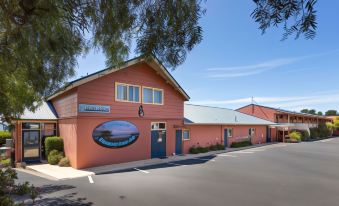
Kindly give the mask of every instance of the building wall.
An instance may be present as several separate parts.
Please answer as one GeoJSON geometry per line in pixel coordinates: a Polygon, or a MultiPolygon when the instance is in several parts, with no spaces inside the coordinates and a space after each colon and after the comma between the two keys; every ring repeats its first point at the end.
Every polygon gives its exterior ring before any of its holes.
{"type": "Polygon", "coordinates": [[[267,120],[272,122],[276,122],[275,113],[276,115],[277,111],[269,108],[263,107],[256,105],[250,105],[237,109],[237,111],[250,115],[255,116],[259,118],[267,120]]]}
{"type": "Polygon", "coordinates": [[[70,162],[73,167],[76,167],[77,163],[77,150],[78,146],[77,142],[78,138],[77,139],[78,129],[78,123],[77,119],[73,118],[75,119],[63,119],[59,120],[58,124],[59,130],[59,136],[63,138],[64,144],[64,148],[65,156],[69,158],[70,162]]]}
{"type": "MultiPolygon", "coordinates": [[[[164,90],[164,105],[160,105],[142,104],[145,112],[145,118],[171,118],[177,119],[183,117],[184,100],[180,93],[176,90],[151,68],[147,64],[143,63],[142,64],[138,64],[102,77],[96,80],[87,83],[78,87],[78,104],[90,104],[107,105],[111,106],[111,113],[107,114],[100,114],[99,117],[127,118],[125,117],[138,117],[138,109],[141,103],[122,102],[115,101],[115,82],[158,88],[164,90]]],[[[82,117],[87,117],[98,116],[98,113],[79,113],[78,115],[82,117]]]]}
{"type": "Polygon", "coordinates": [[[63,94],[52,100],[53,105],[60,119],[74,117],[78,116],[77,115],[77,105],[78,100],[77,95],[77,88],[71,90],[66,92],[63,94]]]}
{"type": "MultiPolygon", "coordinates": [[[[112,73],[81,85],[75,89],[52,100],[58,114],[60,113],[59,118],[59,126],[60,136],[65,140],[65,155],[70,158],[72,167],[77,168],[84,168],[147,159],[151,158],[151,122],[166,122],[166,154],[169,156],[175,152],[175,129],[183,126],[184,97],[152,68],[143,62],[112,73]],[[121,120],[128,121],[136,125],[140,133],[140,135],[136,142],[123,148],[106,148],[97,144],[92,137],[93,130],[99,125],[105,122],[113,120],[121,120]],[[163,90],[164,100],[163,105],[156,105],[137,103],[115,101],[115,86],[116,82],[136,85],[141,86],[141,92],[143,86],[158,88],[163,90]],[[77,112],[78,104],[83,104],[106,105],[110,106],[110,113],[82,112],[77,112]],[[144,117],[139,117],[138,111],[141,104],[143,105],[144,117]]],[[[140,98],[142,101],[142,94],[140,98]]]]}
{"type": "Polygon", "coordinates": [[[248,137],[248,132],[249,128],[255,128],[255,133],[251,139],[252,144],[258,144],[265,143],[266,141],[267,126],[263,125],[258,126],[250,125],[191,125],[187,125],[184,127],[190,130],[190,140],[185,140],[183,143],[183,149],[184,153],[188,153],[189,149],[193,146],[197,147],[198,146],[206,147],[215,144],[219,143],[220,144],[224,144],[224,129],[229,128],[233,128],[233,133],[232,137],[227,138],[229,147],[233,142],[242,140],[248,137]]]}
{"type": "Polygon", "coordinates": [[[95,127],[104,122],[112,120],[107,118],[79,118],[78,121],[77,150],[77,158],[76,163],[71,166],[77,168],[85,168],[103,165],[120,163],[140,160],[149,159],[151,158],[151,122],[166,122],[166,152],[167,156],[171,156],[175,151],[175,127],[182,124],[182,120],[147,119],[133,118],[120,118],[119,120],[128,121],[132,123],[138,128],[140,135],[134,143],[125,147],[119,148],[106,148],[95,143],[92,137],[92,133],[95,127]]]}

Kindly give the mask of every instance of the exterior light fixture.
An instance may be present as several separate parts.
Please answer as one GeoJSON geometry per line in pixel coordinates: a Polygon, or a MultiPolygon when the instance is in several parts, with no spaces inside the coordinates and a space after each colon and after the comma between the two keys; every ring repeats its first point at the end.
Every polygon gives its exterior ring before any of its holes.
{"type": "Polygon", "coordinates": [[[144,112],[143,107],[141,104],[139,107],[138,113],[139,117],[144,117],[144,112]]]}

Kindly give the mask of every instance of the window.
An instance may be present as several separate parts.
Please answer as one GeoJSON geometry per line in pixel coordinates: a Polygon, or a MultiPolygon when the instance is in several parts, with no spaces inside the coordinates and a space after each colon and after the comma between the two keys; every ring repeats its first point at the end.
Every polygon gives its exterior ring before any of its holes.
{"type": "Polygon", "coordinates": [[[253,128],[249,128],[249,136],[253,136],[255,132],[255,129],[253,128]]]}
{"type": "Polygon", "coordinates": [[[227,137],[232,137],[233,133],[233,129],[232,128],[228,128],[227,131],[227,137]]]}
{"type": "Polygon", "coordinates": [[[182,139],[185,140],[190,140],[190,130],[186,129],[184,129],[182,133],[182,139]]]}
{"type": "Polygon", "coordinates": [[[162,105],[163,103],[163,90],[161,89],[147,87],[143,87],[143,103],[150,104],[155,104],[162,105]]]}
{"type": "Polygon", "coordinates": [[[125,84],[121,83],[116,83],[116,101],[134,102],[140,103],[140,86],[134,85],[125,84]]]}
{"type": "Polygon", "coordinates": [[[29,129],[36,130],[40,130],[40,123],[22,123],[22,129],[29,129]]]}
{"type": "Polygon", "coordinates": [[[163,100],[162,94],[162,90],[155,89],[153,90],[154,92],[154,104],[162,104],[162,98],[163,100]]]}
{"type": "Polygon", "coordinates": [[[152,122],[151,125],[151,130],[166,130],[166,123],[164,122],[152,122]]]}
{"type": "Polygon", "coordinates": [[[148,103],[152,104],[153,102],[153,89],[149,88],[143,88],[143,103],[148,103]]]}

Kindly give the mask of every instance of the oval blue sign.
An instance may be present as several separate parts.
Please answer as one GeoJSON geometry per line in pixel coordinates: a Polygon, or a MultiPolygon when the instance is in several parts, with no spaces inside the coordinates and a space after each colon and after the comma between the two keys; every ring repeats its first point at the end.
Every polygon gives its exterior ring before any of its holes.
{"type": "Polygon", "coordinates": [[[127,146],[135,142],[139,136],[139,132],[136,126],[133,124],[129,122],[125,121],[110,121],[101,124],[97,126],[94,130],[92,134],[92,136],[95,142],[100,145],[109,148],[119,148],[127,146]]]}

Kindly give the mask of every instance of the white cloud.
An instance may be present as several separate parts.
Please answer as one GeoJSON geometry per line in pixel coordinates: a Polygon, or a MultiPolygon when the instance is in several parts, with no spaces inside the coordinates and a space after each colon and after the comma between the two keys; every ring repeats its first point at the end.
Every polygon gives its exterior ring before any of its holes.
{"type": "Polygon", "coordinates": [[[319,57],[331,54],[338,51],[339,50],[333,50],[335,51],[330,51],[328,52],[310,55],[297,57],[293,58],[283,58],[275,59],[259,63],[248,65],[234,66],[209,68],[205,69],[207,77],[212,78],[227,78],[238,77],[255,75],[261,73],[271,70],[280,68],[289,65],[293,64],[306,59],[312,58],[319,57]]]}
{"type": "MultiPolygon", "coordinates": [[[[299,96],[277,97],[254,97],[255,103],[262,105],[278,108],[286,109],[295,111],[299,111],[304,108],[316,108],[323,107],[323,105],[329,104],[334,105],[339,104],[339,91],[329,93],[324,92],[313,95],[307,96],[299,96]]],[[[189,102],[193,104],[198,104],[215,106],[219,106],[233,108],[238,108],[246,105],[252,103],[252,98],[238,98],[240,99],[217,100],[207,100],[195,101],[189,102]]],[[[326,109],[332,109],[331,107],[326,109]]]]}

